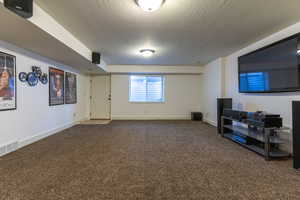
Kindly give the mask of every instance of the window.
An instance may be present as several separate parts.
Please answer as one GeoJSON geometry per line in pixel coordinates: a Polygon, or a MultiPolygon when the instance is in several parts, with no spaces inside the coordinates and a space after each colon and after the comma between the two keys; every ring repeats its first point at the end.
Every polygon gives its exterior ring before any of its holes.
{"type": "Polygon", "coordinates": [[[130,77],[129,101],[132,102],[164,102],[164,77],[162,76],[136,76],[134,75],[130,77]]]}

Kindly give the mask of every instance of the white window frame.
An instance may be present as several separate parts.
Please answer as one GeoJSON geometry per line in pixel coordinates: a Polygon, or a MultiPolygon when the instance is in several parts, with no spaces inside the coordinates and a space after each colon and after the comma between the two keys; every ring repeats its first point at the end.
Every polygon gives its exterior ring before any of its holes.
{"type": "MultiPolygon", "coordinates": [[[[139,103],[143,104],[152,103],[165,103],[165,76],[163,75],[142,75],[140,74],[138,75],[133,74],[128,76],[129,81],[128,96],[128,101],[131,103],[139,103]],[[130,100],[131,96],[131,76],[149,77],[160,77],[162,80],[162,101],[132,101],[130,100]]],[[[146,90],[146,95],[147,93],[147,89],[146,90]]],[[[147,87],[147,83],[146,86],[147,87]]]]}

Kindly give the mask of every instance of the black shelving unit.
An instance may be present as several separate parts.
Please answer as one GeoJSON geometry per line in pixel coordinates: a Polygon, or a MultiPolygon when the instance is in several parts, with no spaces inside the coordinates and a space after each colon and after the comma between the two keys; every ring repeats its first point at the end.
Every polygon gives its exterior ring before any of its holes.
{"type": "Polygon", "coordinates": [[[285,158],[291,157],[290,153],[285,152],[279,149],[279,145],[286,142],[279,137],[279,133],[280,129],[273,127],[275,128],[254,127],[250,128],[246,121],[242,122],[228,117],[222,116],[221,119],[221,134],[223,137],[235,142],[244,147],[260,155],[265,157],[266,160],[285,158]],[[248,127],[242,126],[243,124],[248,127]],[[237,121],[239,123],[233,123],[237,121]]]}

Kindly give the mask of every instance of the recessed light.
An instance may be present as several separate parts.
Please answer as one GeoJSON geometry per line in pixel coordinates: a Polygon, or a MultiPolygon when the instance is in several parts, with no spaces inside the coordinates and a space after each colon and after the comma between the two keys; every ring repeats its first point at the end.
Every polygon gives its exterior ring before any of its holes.
{"type": "Polygon", "coordinates": [[[300,49],[296,51],[298,52],[296,53],[300,54],[300,49]]]}
{"type": "Polygon", "coordinates": [[[149,57],[153,56],[153,55],[155,52],[155,50],[149,49],[143,49],[139,51],[141,52],[139,53],[141,53],[143,57],[149,57]]]}
{"type": "Polygon", "coordinates": [[[153,12],[159,9],[165,1],[166,0],[135,0],[138,6],[142,9],[147,12],[153,12]]]}

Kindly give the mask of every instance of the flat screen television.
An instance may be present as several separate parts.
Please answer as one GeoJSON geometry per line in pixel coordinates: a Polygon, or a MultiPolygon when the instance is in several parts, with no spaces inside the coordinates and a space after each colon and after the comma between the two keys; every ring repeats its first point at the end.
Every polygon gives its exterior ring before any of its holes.
{"type": "Polygon", "coordinates": [[[289,92],[300,91],[300,70],[299,66],[300,46],[300,34],[298,34],[285,39],[265,47],[250,53],[242,56],[238,58],[239,74],[239,93],[262,93],[285,92],[289,92]]]}

